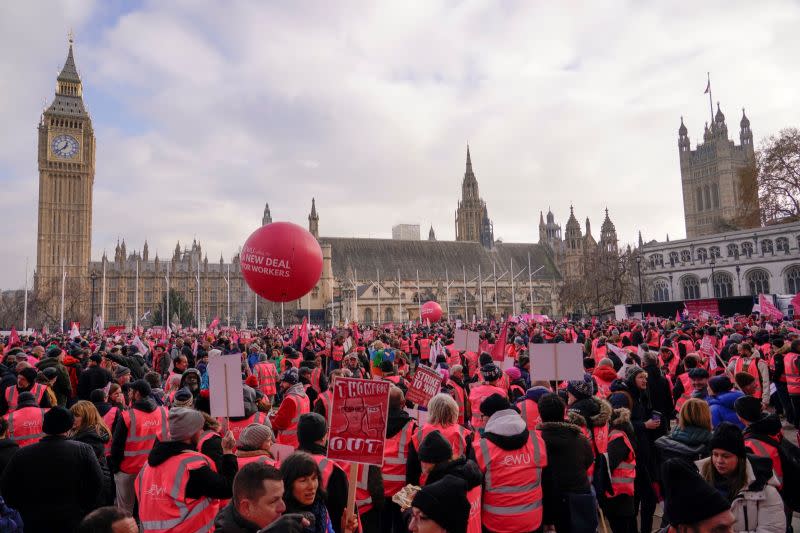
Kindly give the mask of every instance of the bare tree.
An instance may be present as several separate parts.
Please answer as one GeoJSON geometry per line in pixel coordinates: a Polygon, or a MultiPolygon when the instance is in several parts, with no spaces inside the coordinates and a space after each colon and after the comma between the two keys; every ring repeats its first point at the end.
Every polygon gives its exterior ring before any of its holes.
{"type": "Polygon", "coordinates": [[[758,194],[762,212],[762,219],[767,223],[795,221],[800,219],[800,131],[796,128],[788,128],[782,130],[776,135],[771,136],[764,140],[757,154],[758,194]]]}

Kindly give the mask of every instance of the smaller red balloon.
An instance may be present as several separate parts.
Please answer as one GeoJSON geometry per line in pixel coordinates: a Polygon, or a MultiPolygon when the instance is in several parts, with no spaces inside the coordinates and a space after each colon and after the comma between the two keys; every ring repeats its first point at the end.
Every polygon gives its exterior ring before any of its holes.
{"type": "Polygon", "coordinates": [[[441,306],[437,302],[433,301],[428,301],[423,304],[421,308],[421,318],[424,322],[424,320],[429,319],[431,323],[437,322],[441,319],[443,312],[441,306]]]}
{"type": "Polygon", "coordinates": [[[275,222],[259,228],[252,233],[245,243],[241,255],[241,266],[243,278],[251,289],[265,299],[275,302],[285,302],[298,299],[310,292],[319,280],[322,272],[323,262],[321,247],[312,234],[298,225],[286,222],[275,222]]]}

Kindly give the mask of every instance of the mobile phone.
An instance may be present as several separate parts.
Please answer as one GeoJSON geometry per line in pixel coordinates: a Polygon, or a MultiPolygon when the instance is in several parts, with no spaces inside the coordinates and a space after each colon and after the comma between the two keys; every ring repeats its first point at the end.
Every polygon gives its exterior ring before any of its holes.
{"type": "Polygon", "coordinates": [[[662,416],[662,414],[660,411],[654,410],[653,412],[652,410],[651,419],[653,420],[660,421],[662,416]]]}

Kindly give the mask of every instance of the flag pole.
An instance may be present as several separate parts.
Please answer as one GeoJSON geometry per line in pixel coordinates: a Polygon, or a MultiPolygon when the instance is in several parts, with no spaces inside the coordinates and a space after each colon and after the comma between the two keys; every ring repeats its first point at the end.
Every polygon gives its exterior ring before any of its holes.
{"type": "Polygon", "coordinates": [[[464,306],[464,323],[467,323],[469,320],[468,316],[467,295],[467,285],[465,267],[462,263],[463,280],[463,284],[464,306]]]}
{"type": "Polygon", "coordinates": [[[64,312],[65,290],[65,282],[67,275],[63,258],[62,260],[62,276],[61,291],[60,314],[60,323],[62,334],[64,331],[64,312]]]}
{"type": "Polygon", "coordinates": [[[168,262],[166,268],[165,280],[166,284],[166,309],[165,326],[169,332],[171,326],[169,310],[170,300],[170,284],[169,273],[171,266],[171,262],[168,262]]]}
{"type": "Polygon", "coordinates": [[[530,306],[529,312],[533,314],[533,305],[534,299],[533,301],[532,280],[533,274],[531,268],[531,263],[530,252],[528,252],[528,261],[529,283],[530,306]]]}
{"type": "Polygon", "coordinates": [[[710,107],[711,123],[713,126],[714,121],[713,104],[711,87],[710,80],[710,72],[708,72],[708,85],[709,103],[710,107]]]}
{"type": "Polygon", "coordinates": [[[511,285],[511,289],[512,307],[511,314],[512,316],[516,315],[516,307],[515,294],[514,279],[513,256],[510,261],[510,269],[511,285]]]}
{"type": "Polygon", "coordinates": [[[106,291],[106,266],[107,260],[104,252],[103,259],[102,285],[101,306],[101,317],[103,328],[104,330],[105,318],[105,313],[106,291]]]}
{"type": "MultiPolygon", "coordinates": [[[[418,308],[418,317],[421,323],[421,298],[422,296],[420,290],[420,285],[419,272],[417,268],[416,273],[417,290],[418,308]]],[[[448,306],[448,320],[449,318],[449,304],[448,306]]]]}
{"type": "Polygon", "coordinates": [[[402,325],[403,319],[403,310],[401,293],[400,278],[400,272],[398,268],[397,273],[397,284],[398,294],[399,316],[399,321],[402,325]]]}
{"type": "Polygon", "coordinates": [[[196,278],[197,286],[197,328],[199,333],[201,327],[200,322],[201,304],[200,281],[200,261],[198,255],[197,266],[196,278]]]}
{"type": "Polygon", "coordinates": [[[484,319],[483,301],[482,284],[482,280],[481,267],[479,262],[478,267],[478,281],[479,295],[480,317],[481,321],[485,320],[484,319]]]}
{"type": "Polygon", "coordinates": [[[139,261],[137,257],[136,261],[135,286],[135,311],[134,309],[135,317],[135,330],[139,331],[138,330],[138,323],[139,319],[138,312],[139,285],[139,261]]]}
{"type": "Polygon", "coordinates": [[[380,276],[379,269],[376,268],[377,284],[377,290],[378,288],[377,297],[377,323],[381,323],[381,303],[380,276]]]}
{"type": "Polygon", "coordinates": [[[449,275],[447,267],[446,268],[446,286],[445,284],[446,293],[445,298],[446,296],[446,307],[447,311],[448,323],[451,319],[449,301],[449,288],[450,284],[449,279],[449,275]]]}
{"type": "Polygon", "coordinates": [[[25,280],[24,304],[23,323],[23,330],[27,332],[27,319],[28,297],[28,259],[26,256],[25,280]]]}
{"type": "Polygon", "coordinates": [[[230,311],[230,263],[227,266],[227,276],[225,280],[226,281],[227,297],[227,325],[230,329],[230,320],[231,316],[230,311]]]}

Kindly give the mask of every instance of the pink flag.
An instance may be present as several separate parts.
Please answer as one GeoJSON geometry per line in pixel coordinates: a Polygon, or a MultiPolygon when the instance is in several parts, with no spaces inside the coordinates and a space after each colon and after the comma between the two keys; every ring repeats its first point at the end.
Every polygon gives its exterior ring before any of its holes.
{"type": "Polygon", "coordinates": [[[301,341],[300,350],[303,350],[304,346],[308,343],[309,337],[307,317],[304,317],[300,330],[300,335],[301,341]]]}
{"type": "Polygon", "coordinates": [[[498,361],[503,361],[505,357],[507,338],[508,322],[505,322],[498,337],[497,337],[491,353],[493,360],[498,361]]]}
{"type": "Polygon", "coordinates": [[[761,315],[771,318],[775,320],[783,320],[783,314],[763,293],[759,295],[759,306],[761,315]]]}
{"type": "Polygon", "coordinates": [[[13,325],[10,332],[9,341],[9,346],[14,346],[18,344],[20,344],[20,339],[17,331],[13,325]]]}
{"type": "Polygon", "coordinates": [[[297,325],[294,325],[292,335],[291,344],[295,344],[299,337],[299,329],[297,325]]]}
{"type": "Polygon", "coordinates": [[[220,321],[219,317],[215,317],[210,324],[208,328],[208,330],[212,331],[215,330],[218,326],[220,322],[220,321]]]}
{"type": "Polygon", "coordinates": [[[353,334],[353,338],[355,343],[358,344],[360,341],[361,336],[359,330],[357,322],[353,322],[352,327],[353,334]]]}

